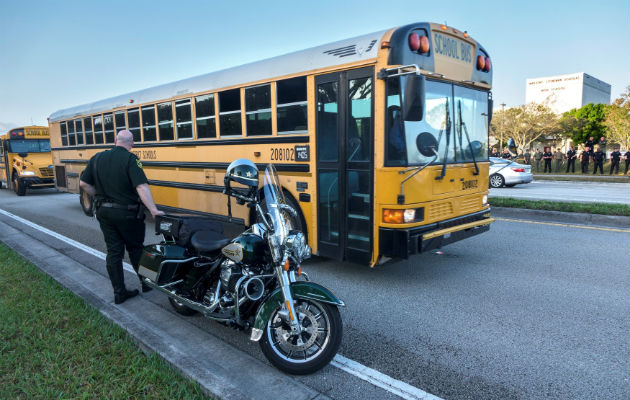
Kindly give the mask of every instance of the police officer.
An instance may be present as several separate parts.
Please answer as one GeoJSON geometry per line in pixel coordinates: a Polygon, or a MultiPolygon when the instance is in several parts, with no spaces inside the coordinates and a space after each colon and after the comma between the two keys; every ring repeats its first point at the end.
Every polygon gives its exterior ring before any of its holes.
{"type": "Polygon", "coordinates": [[[539,173],[540,171],[540,166],[543,155],[541,152],[540,148],[537,148],[535,153],[534,156],[536,167],[536,172],[539,173]]]}
{"type": "Polygon", "coordinates": [[[552,173],[551,165],[551,161],[553,157],[553,153],[552,153],[550,148],[546,146],[544,154],[543,152],[544,166],[544,172],[552,173]]]}
{"type": "Polygon", "coordinates": [[[618,148],[614,148],[616,149],[611,153],[611,160],[610,171],[609,175],[612,175],[614,170],[616,169],[615,173],[619,173],[619,165],[621,157],[621,154],[618,148]]]}
{"type": "MultiPolygon", "coordinates": [[[[103,234],[107,249],[106,267],[114,292],[114,301],[117,305],[138,294],[138,290],[127,290],[124,281],[123,263],[124,252],[126,247],[132,265],[137,272],[142,251],[145,231],[143,203],[153,216],[164,215],[157,208],[152,197],[140,160],[130,151],[134,144],[132,132],[126,130],[120,130],[116,138],[114,148],[97,154],[89,160],[88,164],[81,176],[80,187],[86,192],[95,198],[97,208],[96,213],[103,234]]],[[[147,286],[142,285],[143,293],[151,289],[147,286]]]]}
{"type": "Polygon", "coordinates": [[[532,157],[531,153],[529,149],[526,149],[524,155],[524,160],[525,164],[531,165],[531,158],[532,157]]]}
{"type": "Polygon", "coordinates": [[[588,173],[588,166],[590,158],[590,148],[587,146],[585,146],[583,151],[581,152],[580,157],[581,164],[582,174],[584,174],[588,173]]]}
{"type": "Polygon", "coordinates": [[[557,148],[555,154],[554,152],[555,166],[555,172],[558,173],[559,173],[561,168],[563,157],[564,159],[564,154],[562,153],[560,148],[557,148]]]}
{"type": "Polygon", "coordinates": [[[574,174],[575,170],[575,160],[577,157],[577,153],[571,145],[570,148],[566,155],[567,159],[567,164],[566,173],[568,173],[570,168],[574,174]]]}
{"type": "MultiPolygon", "coordinates": [[[[586,141],[585,141],[584,145],[586,148],[587,146],[591,153],[592,153],[594,148],[594,137],[592,136],[586,141]]],[[[592,156],[592,154],[590,155],[592,156]]]]}
{"type": "Polygon", "coordinates": [[[596,174],[598,168],[600,169],[600,173],[603,174],[603,163],[605,159],[605,153],[600,149],[602,148],[598,147],[597,148],[595,153],[593,153],[594,169],[593,174],[596,174]]]}
{"type": "Polygon", "coordinates": [[[625,176],[628,172],[630,165],[630,150],[629,150],[624,154],[625,164],[625,170],[624,174],[625,176]]]}

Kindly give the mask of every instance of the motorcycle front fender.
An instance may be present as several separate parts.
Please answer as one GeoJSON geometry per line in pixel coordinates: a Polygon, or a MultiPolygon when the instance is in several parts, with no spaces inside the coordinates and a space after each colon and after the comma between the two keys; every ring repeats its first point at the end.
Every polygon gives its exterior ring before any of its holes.
{"type": "MultiPolygon", "coordinates": [[[[311,282],[294,282],[290,284],[291,293],[294,299],[309,300],[332,304],[338,306],[346,306],[343,302],[328,289],[318,284],[311,282]]],[[[271,293],[258,309],[255,317],[255,321],[252,330],[250,339],[253,341],[259,341],[262,336],[263,332],[268,321],[272,314],[283,301],[283,296],[281,288],[277,288],[274,292],[271,293]]]]}

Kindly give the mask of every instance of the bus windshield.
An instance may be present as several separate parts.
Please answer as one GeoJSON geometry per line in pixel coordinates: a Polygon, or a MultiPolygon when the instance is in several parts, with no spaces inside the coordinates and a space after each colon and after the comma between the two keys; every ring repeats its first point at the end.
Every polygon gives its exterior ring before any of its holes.
{"type": "Polygon", "coordinates": [[[8,151],[15,153],[45,153],[50,152],[50,141],[47,139],[25,139],[21,140],[8,140],[9,147],[8,151]]]}
{"type": "Polygon", "coordinates": [[[422,121],[403,121],[400,108],[404,101],[404,95],[400,89],[405,87],[407,76],[388,80],[387,95],[387,136],[387,165],[420,165],[428,163],[441,164],[445,158],[447,163],[462,163],[483,160],[487,160],[488,132],[487,128],[488,92],[465,87],[446,82],[427,80],[425,87],[425,109],[422,121]],[[437,155],[421,154],[417,141],[420,134],[425,132],[431,134],[437,143],[437,155]]]}

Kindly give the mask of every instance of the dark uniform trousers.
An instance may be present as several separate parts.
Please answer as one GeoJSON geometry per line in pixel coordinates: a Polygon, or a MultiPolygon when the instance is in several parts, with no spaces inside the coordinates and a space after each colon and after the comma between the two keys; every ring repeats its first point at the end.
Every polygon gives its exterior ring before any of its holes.
{"type": "Polygon", "coordinates": [[[567,163],[568,161],[566,172],[567,174],[571,168],[572,173],[573,172],[575,172],[575,158],[568,158],[567,163]]]}
{"type": "Polygon", "coordinates": [[[626,159],[628,160],[625,160],[625,168],[624,175],[627,174],[630,166],[630,160],[626,159]]]}
{"type": "Polygon", "coordinates": [[[618,173],[619,171],[619,160],[612,159],[611,161],[610,170],[609,174],[611,175],[614,173],[612,172],[618,173]]]}
{"type": "Polygon", "coordinates": [[[598,169],[599,169],[601,174],[603,174],[603,160],[597,160],[597,158],[595,158],[594,163],[594,167],[593,174],[596,174],[598,169]]]}
{"type": "Polygon", "coordinates": [[[145,225],[143,219],[137,219],[136,216],[137,211],[104,207],[99,207],[96,213],[103,234],[107,249],[106,263],[107,271],[111,281],[115,293],[122,293],[125,289],[124,281],[123,262],[126,247],[132,265],[137,272],[140,259],[142,253],[145,234],[145,225]]]}

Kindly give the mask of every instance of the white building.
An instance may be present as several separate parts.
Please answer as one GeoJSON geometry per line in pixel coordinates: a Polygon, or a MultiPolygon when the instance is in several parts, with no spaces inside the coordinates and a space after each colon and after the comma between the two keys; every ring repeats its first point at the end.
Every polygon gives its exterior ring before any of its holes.
{"type": "Polygon", "coordinates": [[[611,90],[611,85],[582,72],[580,73],[568,74],[546,77],[527,79],[526,84],[526,103],[532,102],[546,104],[556,113],[563,113],[572,109],[581,107],[590,103],[599,103],[610,104],[611,90]]]}

